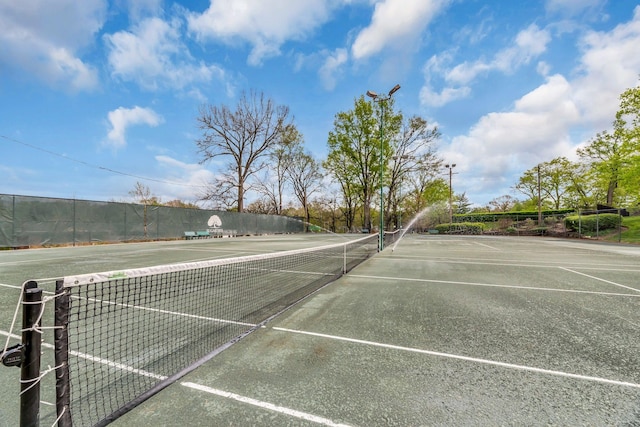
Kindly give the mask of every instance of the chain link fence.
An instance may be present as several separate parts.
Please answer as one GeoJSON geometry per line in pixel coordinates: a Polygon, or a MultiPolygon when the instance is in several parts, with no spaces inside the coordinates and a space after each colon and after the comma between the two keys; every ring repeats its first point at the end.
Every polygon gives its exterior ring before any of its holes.
{"type": "Polygon", "coordinates": [[[304,231],[304,223],[299,219],[281,216],[241,213],[200,209],[145,205],[128,203],[77,200],[0,194],[0,248],[13,248],[43,246],[93,244],[103,242],[119,242],[172,239],[184,238],[186,232],[212,236],[296,233],[304,231]]]}

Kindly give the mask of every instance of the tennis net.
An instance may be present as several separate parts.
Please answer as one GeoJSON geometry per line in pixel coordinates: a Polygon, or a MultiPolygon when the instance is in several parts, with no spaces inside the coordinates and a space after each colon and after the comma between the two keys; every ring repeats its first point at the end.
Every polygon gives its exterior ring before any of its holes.
{"type": "MultiPolygon", "coordinates": [[[[347,272],[377,251],[377,235],[370,235],[352,241],[314,248],[245,257],[197,262],[65,277],[56,281],[54,347],[55,358],[57,422],[59,426],[106,425],[208,360],[292,305],[347,272]]],[[[30,280],[30,287],[37,285],[30,280]]]]}

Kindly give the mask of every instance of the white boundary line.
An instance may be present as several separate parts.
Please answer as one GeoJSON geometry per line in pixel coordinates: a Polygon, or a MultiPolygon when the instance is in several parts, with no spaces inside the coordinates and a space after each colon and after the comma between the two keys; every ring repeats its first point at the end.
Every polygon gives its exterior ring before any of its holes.
{"type": "Polygon", "coordinates": [[[542,264],[536,261],[528,261],[510,262],[506,260],[502,262],[497,262],[492,259],[488,259],[480,258],[466,261],[445,257],[434,257],[434,258],[415,256],[396,256],[389,254],[386,256],[379,256],[378,259],[389,260],[417,260],[425,262],[440,263],[462,264],[483,265],[511,266],[516,267],[545,268],[555,268],[560,266],[557,264],[571,264],[577,268],[597,270],[616,271],[625,271],[640,272],[636,264],[621,264],[620,267],[637,267],[634,269],[628,270],[620,268],[607,268],[593,267],[598,265],[609,266],[612,264],[582,263],[569,263],[566,261],[545,261],[546,264],[542,264]]]}
{"type": "Polygon", "coordinates": [[[640,384],[614,380],[598,377],[575,374],[552,370],[508,363],[447,353],[381,343],[338,336],[277,327],[271,328],[278,331],[306,335],[346,342],[409,352],[424,354],[434,356],[471,362],[517,370],[544,374],[588,381],[640,389],[640,384]]]}
{"type": "Polygon", "coordinates": [[[276,405],[266,402],[257,400],[247,397],[232,393],[189,382],[185,382],[180,385],[190,388],[244,403],[284,414],[290,416],[328,426],[338,426],[342,427],[348,425],[336,423],[328,419],[304,412],[276,405]]]}
{"type": "MultiPolygon", "coordinates": [[[[4,336],[20,340],[21,338],[21,336],[8,332],[9,331],[0,330],[0,335],[4,335],[4,336]]],[[[47,344],[43,343],[42,345],[47,346],[51,344],[47,344]]],[[[1,348],[0,348],[1,351],[3,349],[1,348]]],[[[50,347],[53,348],[53,346],[50,347]]]]}
{"type": "Polygon", "coordinates": [[[452,284],[470,286],[489,287],[515,289],[525,290],[542,291],[559,292],[585,294],[631,297],[633,298],[640,297],[640,295],[607,292],[591,291],[564,289],[508,285],[491,284],[470,282],[452,281],[429,279],[420,279],[382,276],[371,276],[365,275],[349,274],[348,277],[355,278],[362,278],[376,280],[405,281],[423,283],[429,283],[452,284]]]}
{"type": "MultiPolygon", "coordinates": [[[[314,422],[328,426],[347,427],[345,424],[339,424],[327,419],[307,413],[261,401],[229,392],[211,388],[206,386],[190,382],[185,382],[180,384],[187,387],[241,402],[294,417],[314,422]]],[[[71,355],[105,365],[120,370],[160,380],[166,379],[165,376],[157,374],[120,363],[111,361],[106,359],[75,351],[70,351],[71,355]]],[[[9,336],[20,340],[20,336],[0,330],[0,335],[9,336]]],[[[42,345],[47,348],[53,348],[52,344],[43,343],[42,345]]]]}
{"type": "Polygon", "coordinates": [[[558,267],[561,269],[575,274],[580,275],[596,280],[616,286],[634,291],[640,293],[640,289],[638,289],[607,280],[583,273],[567,268],[563,267],[558,267]]]}
{"type": "MultiPolygon", "coordinates": [[[[262,401],[198,384],[190,382],[184,382],[180,384],[183,386],[237,401],[264,409],[273,411],[297,418],[328,426],[343,427],[348,427],[347,425],[336,423],[328,419],[304,412],[276,405],[262,401]]],[[[72,350],[71,355],[105,365],[116,369],[160,380],[166,379],[167,377],[120,363],[72,350]]],[[[6,331],[0,330],[0,335],[10,336],[11,338],[20,339],[21,337],[6,331]]],[[[52,344],[42,343],[45,348],[53,348],[52,344]]]]}

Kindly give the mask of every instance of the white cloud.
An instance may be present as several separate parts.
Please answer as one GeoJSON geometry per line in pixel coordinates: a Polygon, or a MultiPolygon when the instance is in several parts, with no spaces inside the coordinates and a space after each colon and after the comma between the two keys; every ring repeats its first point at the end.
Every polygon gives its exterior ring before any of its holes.
{"type": "MultiPolygon", "coordinates": [[[[640,6],[636,6],[632,20],[617,26],[609,32],[588,32],[581,40],[582,53],[579,68],[572,73],[572,81],[558,74],[547,77],[545,83],[516,101],[512,110],[507,112],[486,114],[464,135],[454,137],[450,146],[442,153],[447,160],[458,163],[460,173],[464,173],[464,180],[459,180],[459,186],[476,195],[496,195],[509,193],[523,172],[539,163],[561,156],[575,158],[575,148],[599,131],[609,129],[619,105],[619,95],[627,88],[637,86],[640,58],[637,54],[637,48],[640,44],[640,6]]],[[[538,70],[546,74],[549,70],[549,64],[539,63],[538,70]]]]}
{"type": "Polygon", "coordinates": [[[545,83],[516,101],[512,111],[497,113],[490,113],[482,117],[471,129],[467,135],[455,137],[447,150],[443,154],[448,161],[456,162],[465,175],[469,190],[475,193],[480,193],[497,190],[496,186],[503,185],[503,191],[508,192],[508,187],[514,185],[517,178],[510,177],[532,167],[536,164],[560,156],[564,156],[573,149],[569,134],[570,128],[580,122],[580,115],[577,107],[571,98],[572,88],[569,82],[561,75],[554,75],[549,77],[545,83]]]}
{"type": "Polygon", "coordinates": [[[186,163],[165,155],[158,155],[155,158],[159,166],[162,171],[169,171],[165,178],[166,182],[153,184],[157,192],[162,201],[176,200],[189,201],[196,201],[205,188],[214,180],[215,175],[200,164],[186,163]]]}
{"type": "Polygon", "coordinates": [[[465,86],[456,88],[448,87],[443,88],[441,92],[436,92],[428,85],[426,85],[421,88],[419,96],[420,102],[424,105],[439,107],[458,99],[462,99],[466,97],[470,94],[471,90],[470,88],[465,86]]]}
{"type": "Polygon", "coordinates": [[[455,67],[448,72],[445,77],[446,81],[453,84],[467,84],[475,79],[478,74],[495,70],[505,73],[509,73],[521,66],[527,64],[534,58],[545,52],[547,44],[552,40],[548,30],[540,29],[534,23],[526,29],[518,33],[514,41],[513,45],[501,50],[495,54],[492,60],[488,62],[484,62],[480,60],[470,63],[465,62],[455,67]]]}
{"type": "MultiPolygon", "coordinates": [[[[420,100],[423,105],[439,107],[455,100],[467,97],[471,92],[470,84],[481,74],[493,71],[498,71],[507,74],[511,73],[518,68],[529,63],[536,57],[545,52],[548,44],[552,40],[548,30],[538,28],[534,23],[527,28],[519,32],[511,45],[496,52],[490,61],[477,60],[472,62],[464,62],[451,68],[448,66],[453,60],[456,51],[451,50],[439,55],[434,55],[426,62],[424,67],[425,83],[420,91],[420,100]],[[443,79],[443,87],[439,90],[435,89],[433,81],[438,78],[443,79]]],[[[539,71],[544,71],[544,65],[539,71]]]]}
{"type": "Polygon", "coordinates": [[[108,141],[104,144],[116,149],[126,146],[126,139],[125,134],[128,127],[133,125],[144,124],[154,127],[160,124],[164,119],[151,109],[136,106],[131,108],[120,107],[108,113],[108,118],[111,128],[107,136],[108,141]]]}
{"type": "Polygon", "coordinates": [[[142,19],[147,16],[159,16],[162,11],[162,0],[120,0],[126,7],[128,11],[130,18],[135,21],[138,21],[142,19]]]}
{"type": "Polygon", "coordinates": [[[188,16],[188,22],[189,30],[202,40],[212,40],[225,43],[235,44],[239,41],[248,43],[253,46],[248,58],[248,63],[252,65],[260,65],[265,59],[279,55],[282,44],[289,40],[301,40],[329,19],[331,10],[343,2],[338,0],[273,0],[268,2],[261,0],[235,0],[231,3],[227,0],[210,0],[209,8],[201,14],[193,13],[188,16]]]}
{"type": "Polygon", "coordinates": [[[547,0],[545,7],[548,11],[553,12],[558,12],[573,15],[577,14],[583,11],[596,8],[604,4],[606,0],[547,0]]]}
{"type": "Polygon", "coordinates": [[[52,86],[75,91],[94,89],[98,84],[98,77],[96,69],[78,58],[78,52],[93,43],[95,35],[102,27],[105,20],[107,5],[105,0],[88,0],[79,2],[74,0],[59,0],[55,2],[44,0],[24,1],[0,1],[0,64],[14,70],[25,71],[52,86]]]}
{"type": "Polygon", "coordinates": [[[378,53],[387,47],[405,47],[407,40],[413,40],[420,37],[423,31],[431,21],[447,4],[448,0],[383,0],[376,3],[375,8],[370,25],[362,30],[356,38],[351,48],[354,59],[362,59],[378,53]]]}
{"type": "Polygon", "coordinates": [[[112,71],[112,75],[126,81],[133,81],[145,89],[154,90],[167,87],[181,89],[196,83],[209,82],[215,78],[223,80],[225,76],[225,71],[214,65],[208,65],[203,62],[197,62],[190,57],[187,47],[181,42],[180,23],[177,19],[167,22],[159,18],[155,17],[143,20],[130,31],[122,31],[109,35],[104,36],[109,51],[108,60],[112,71]]]}
{"type": "Polygon", "coordinates": [[[640,6],[636,6],[632,20],[619,25],[609,32],[590,32],[584,37],[581,47],[583,53],[578,70],[578,76],[573,83],[575,90],[575,97],[581,107],[584,122],[598,129],[609,128],[619,105],[619,95],[627,88],[636,86],[638,81],[638,75],[640,68],[640,55],[638,55],[638,46],[640,46],[640,6]]]}
{"type": "Polygon", "coordinates": [[[334,52],[328,53],[324,63],[320,69],[319,74],[324,87],[328,90],[334,90],[336,83],[336,75],[340,74],[341,70],[348,59],[348,54],[346,49],[342,48],[338,48],[334,52]]]}

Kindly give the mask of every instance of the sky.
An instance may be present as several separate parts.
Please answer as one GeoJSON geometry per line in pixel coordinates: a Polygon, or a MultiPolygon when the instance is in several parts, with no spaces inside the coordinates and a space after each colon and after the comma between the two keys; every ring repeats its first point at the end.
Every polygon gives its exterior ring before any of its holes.
{"type": "Polygon", "coordinates": [[[195,142],[201,135],[196,122],[199,108],[206,105],[235,107],[241,93],[255,90],[288,107],[310,153],[320,160],[327,156],[327,139],[337,113],[353,109],[354,101],[368,91],[385,93],[398,83],[402,88],[394,94],[395,106],[406,116],[418,115],[439,128],[442,136],[435,147],[445,163],[456,164],[452,178],[454,193],[464,193],[472,204],[482,206],[502,195],[524,198],[512,189],[525,171],[561,155],[576,160],[576,148],[584,145],[599,132],[610,129],[623,90],[638,85],[640,74],[640,2],[633,0],[207,0],[180,1],[142,0],[0,0],[0,193],[124,202],[139,181],[163,201],[178,200],[193,202],[221,168],[220,161],[201,164],[195,142]]]}

